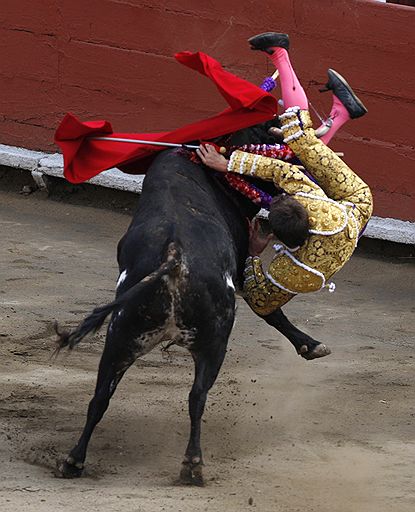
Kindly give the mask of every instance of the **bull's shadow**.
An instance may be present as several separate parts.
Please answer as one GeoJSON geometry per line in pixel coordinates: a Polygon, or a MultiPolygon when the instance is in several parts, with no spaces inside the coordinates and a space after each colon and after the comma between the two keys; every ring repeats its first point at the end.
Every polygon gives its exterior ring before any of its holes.
{"type": "MultiPolygon", "coordinates": [[[[119,275],[115,300],[111,303],[95,309],[73,332],[60,334],[60,347],[73,347],[87,334],[100,328],[107,316],[111,313],[104,351],[100,363],[95,394],[89,405],[86,424],[80,439],[61,466],[61,472],[63,477],[76,477],[82,474],[89,440],[96,425],[101,419],[118,384],[126,371],[135,360],[166,340],[189,350],[195,363],[195,379],[189,396],[190,436],[180,474],[182,483],[202,485],[202,453],[200,445],[200,425],[208,391],[215,382],[225,356],[228,340],[235,319],[235,290],[240,288],[248,246],[247,219],[251,219],[259,212],[259,207],[237,192],[227,187],[222,177],[218,176],[173,150],[160,153],[147,173],[136,213],[118,248],[119,275]]],[[[263,319],[287,337],[298,351],[305,344],[311,353],[318,342],[294,327],[281,311],[277,311],[263,319]]],[[[241,145],[247,143],[275,143],[275,139],[267,131],[277,120],[236,133],[227,143],[231,145],[241,145]]],[[[277,193],[272,184],[268,184],[268,192],[277,193]]]]}

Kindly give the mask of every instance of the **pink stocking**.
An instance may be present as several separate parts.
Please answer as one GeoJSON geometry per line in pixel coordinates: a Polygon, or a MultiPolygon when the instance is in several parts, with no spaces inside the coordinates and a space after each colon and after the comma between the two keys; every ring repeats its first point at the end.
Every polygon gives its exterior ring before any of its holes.
{"type": "Polygon", "coordinates": [[[284,109],[295,106],[299,106],[303,110],[308,110],[308,101],[305,93],[291,65],[288,53],[284,48],[276,47],[272,48],[274,52],[270,57],[273,63],[278,70],[282,93],[282,97],[284,104],[284,109]]]}
{"type": "Polygon", "coordinates": [[[329,131],[319,139],[325,144],[328,145],[328,144],[338,130],[350,119],[350,115],[344,106],[337,97],[333,95],[333,103],[331,111],[329,117],[332,121],[332,125],[329,131]]]}
{"type": "MultiPolygon", "coordinates": [[[[272,48],[274,52],[270,57],[274,65],[278,69],[284,106],[284,109],[294,106],[298,106],[303,110],[308,110],[308,101],[305,93],[291,65],[288,53],[285,49],[278,47],[272,48]]],[[[333,95],[333,105],[329,117],[332,121],[332,125],[329,131],[319,139],[328,146],[328,144],[335,134],[350,118],[349,113],[337,97],[333,95]]]]}

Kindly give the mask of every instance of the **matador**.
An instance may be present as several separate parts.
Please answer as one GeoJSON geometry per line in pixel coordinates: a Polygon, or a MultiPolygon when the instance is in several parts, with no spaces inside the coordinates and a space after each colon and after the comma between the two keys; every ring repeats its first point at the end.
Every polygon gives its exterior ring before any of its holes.
{"type": "MultiPolygon", "coordinates": [[[[211,146],[203,145],[196,151],[204,164],[218,171],[240,173],[271,181],[283,191],[272,200],[269,217],[270,226],[279,243],[274,244],[275,255],[268,269],[264,270],[260,255],[266,244],[260,244],[257,231],[251,233],[250,254],[246,261],[244,277],[244,295],[251,308],[259,315],[266,316],[285,304],[297,294],[315,292],[329,285],[328,281],[348,261],[355,249],[360,232],[369,220],[373,207],[372,194],[367,184],[315,135],[308,107],[307,97],[293,69],[288,55],[289,39],[287,34],[269,32],[255,36],[249,40],[252,48],[266,52],[278,70],[285,112],[280,117],[285,142],[317,182],[308,178],[299,167],[282,160],[235,150],[228,161],[211,146]]],[[[367,110],[342,76],[331,70],[327,87],[333,91],[334,99],[332,112],[334,120],[339,126],[348,120],[362,116],[367,110]]]]}

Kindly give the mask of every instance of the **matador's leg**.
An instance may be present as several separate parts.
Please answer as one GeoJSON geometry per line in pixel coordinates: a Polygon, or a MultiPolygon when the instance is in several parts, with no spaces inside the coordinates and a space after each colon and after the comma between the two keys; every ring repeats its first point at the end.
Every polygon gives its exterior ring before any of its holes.
{"type": "Polygon", "coordinates": [[[331,90],[333,93],[333,101],[331,110],[328,119],[330,126],[328,132],[321,136],[320,140],[327,145],[336,133],[347,121],[361,117],[367,113],[367,109],[356,95],[348,83],[339,73],[332,69],[328,69],[328,81],[324,89],[320,90],[320,92],[331,90]]]}
{"type": "Polygon", "coordinates": [[[288,144],[307,169],[315,178],[328,197],[337,201],[349,202],[356,206],[354,213],[360,228],[364,226],[369,219],[372,213],[373,204],[370,190],[366,183],[349,168],[340,158],[315,136],[309,112],[295,107],[280,116],[285,137],[284,141],[288,144]]]}
{"type": "Polygon", "coordinates": [[[279,76],[283,103],[286,109],[294,106],[298,106],[303,110],[308,110],[308,100],[304,90],[301,85],[295,73],[290,61],[288,53],[288,35],[285,45],[283,40],[281,41],[282,47],[275,46],[268,49],[274,53],[268,55],[279,72],[279,76]]]}
{"type": "MultiPolygon", "coordinates": [[[[304,91],[299,82],[291,65],[287,50],[288,46],[288,41],[284,47],[272,47],[270,58],[279,71],[283,101],[287,109],[285,113],[280,116],[285,143],[287,143],[329,197],[338,201],[349,201],[357,206],[356,219],[361,227],[368,221],[372,212],[372,197],[368,186],[332,151],[320,140],[315,135],[308,109],[308,102],[304,91]]],[[[284,37],[281,44],[284,46],[284,37]]]]}
{"type": "Polygon", "coordinates": [[[339,129],[350,120],[350,116],[347,110],[339,99],[333,94],[333,100],[332,107],[330,113],[326,122],[326,126],[330,127],[327,132],[320,137],[320,140],[327,146],[331,140],[339,129]]]}

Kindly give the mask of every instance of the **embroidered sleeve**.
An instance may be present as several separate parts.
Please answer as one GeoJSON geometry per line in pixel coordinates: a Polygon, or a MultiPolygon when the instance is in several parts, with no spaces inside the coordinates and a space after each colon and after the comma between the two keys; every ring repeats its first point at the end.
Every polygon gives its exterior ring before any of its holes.
{"type": "Polygon", "coordinates": [[[298,192],[308,193],[312,192],[315,195],[325,196],[323,191],[317,184],[312,181],[296,166],[280,160],[247,153],[237,150],[232,153],[228,166],[228,171],[243,174],[254,176],[264,180],[274,181],[276,186],[281,188],[289,194],[294,194],[298,192]]]}
{"type": "Polygon", "coordinates": [[[284,144],[246,144],[242,146],[235,146],[231,147],[231,151],[239,150],[245,152],[249,153],[263,156],[271,158],[276,159],[287,161],[295,157],[294,152],[290,149],[288,145],[284,144]]]}
{"type": "Polygon", "coordinates": [[[244,295],[245,299],[253,310],[258,314],[264,316],[269,314],[279,308],[291,299],[294,295],[287,292],[273,285],[271,281],[266,276],[263,270],[260,257],[249,257],[247,260],[244,275],[244,295]]]}

